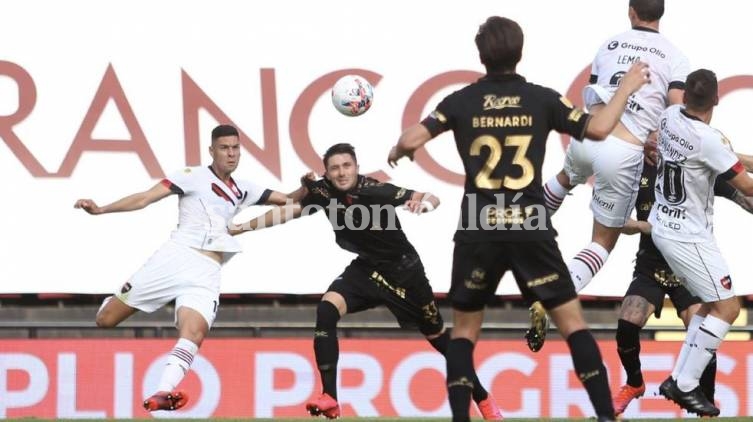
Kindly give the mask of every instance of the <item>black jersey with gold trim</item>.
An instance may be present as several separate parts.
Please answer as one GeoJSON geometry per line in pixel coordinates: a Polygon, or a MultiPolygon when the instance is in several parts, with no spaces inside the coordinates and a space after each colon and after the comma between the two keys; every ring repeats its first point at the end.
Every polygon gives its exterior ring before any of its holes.
{"type": "Polygon", "coordinates": [[[394,208],[402,205],[413,196],[414,191],[387,183],[383,183],[367,176],[359,175],[356,185],[351,189],[345,192],[338,190],[325,178],[308,184],[308,194],[302,199],[301,204],[306,212],[312,212],[323,209],[332,224],[337,244],[344,249],[357,254],[361,258],[375,265],[388,262],[395,262],[405,255],[417,255],[414,247],[408,240],[402,228],[394,208]]]}
{"type": "Polygon", "coordinates": [[[433,136],[448,130],[453,130],[457,148],[465,170],[465,194],[462,202],[460,226],[455,236],[456,241],[518,240],[529,241],[552,238],[555,234],[544,207],[541,171],[546,150],[546,142],[552,130],[570,135],[580,140],[584,137],[589,115],[576,107],[554,90],[530,83],[517,73],[486,76],[443,99],[437,107],[422,123],[433,136]]]}

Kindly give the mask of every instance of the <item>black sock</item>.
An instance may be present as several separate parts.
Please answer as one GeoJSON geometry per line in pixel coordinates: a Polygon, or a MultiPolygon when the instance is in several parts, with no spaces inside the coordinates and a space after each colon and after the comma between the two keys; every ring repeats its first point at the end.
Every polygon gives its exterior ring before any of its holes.
{"type": "Polygon", "coordinates": [[[701,389],[708,400],[712,403],[714,403],[715,389],[715,382],[717,366],[717,362],[716,353],[714,353],[712,357],[701,376],[699,381],[701,389]]]}
{"type": "Polygon", "coordinates": [[[597,417],[606,417],[613,420],[615,415],[610,391],[607,374],[599,349],[590,331],[584,329],[572,333],[567,339],[573,362],[576,373],[587,391],[590,399],[594,407],[597,417]]]}
{"type": "Polygon", "coordinates": [[[314,348],[316,360],[322,382],[323,392],[328,394],[337,400],[337,364],[339,356],[339,348],[336,325],[340,318],[339,312],[333,304],[327,301],[321,301],[317,308],[316,326],[314,336],[314,348]]]}
{"type": "MultiPolygon", "coordinates": [[[[483,387],[478,379],[475,369],[471,378],[471,382],[475,385],[472,394],[473,401],[477,403],[484,400],[488,397],[488,391],[483,387]]],[[[428,341],[435,349],[443,355],[446,356],[447,347],[450,341],[450,334],[448,330],[445,330],[442,335],[428,341]]]]}
{"type": "Polygon", "coordinates": [[[644,382],[641,371],[641,365],[639,356],[641,348],[640,341],[640,333],[641,327],[629,321],[619,318],[618,322],[616,338],[618,354],[627,375],[627,384],[633,387],[640,387],[644,382]]]}
{"type": "Polygon", "coordinates": [[[457,338],[449,341],[446,354],[447,370],[447,384],[449,400],[453,416],[453,422],[470,422],[469,409],[471,398],[471,393],[474,387],[471,380],[474,372],[473,361],[473,353],[474,345],[470,340],[463,338],[457,338]]]}

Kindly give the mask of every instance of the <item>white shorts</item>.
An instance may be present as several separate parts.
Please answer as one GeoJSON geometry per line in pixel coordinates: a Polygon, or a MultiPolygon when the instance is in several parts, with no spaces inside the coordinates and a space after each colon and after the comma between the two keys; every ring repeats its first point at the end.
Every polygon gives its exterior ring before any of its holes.
{"type": "Polygon", "coordinates": [[[156,251],[119,291],[116,296],[127,305],[150,314],[175,299],[176,324],[178,308],[185,306],[199,312],[211,327],[215,318],[219,302],[221,265],[210,258],[191,248],[169,240],[156,251]]]}
{"type": "Polygon", "coordinates": [[[623,227],[632,212],[636,200],[644,160],[643,147],[629,143],[610,135],[604,141],[594,141],[586,139],[580,142],[572,139],[566,152],[564,169],[570,180],[571,186],[585,183],[591,175],[595,176],[591,205],[591,209],[595,220],[607,227],[623,227]]]}
{"type": "Polygon", "coordinates": [[[719,250],[715,240],[699,243],[683,242],[666,238],[652,234],[653,241],[662,254],[673,271],[689,291],[706,303],[719,301],[736,296],[732,286],[732,282],[727,265],[719,250]]]}

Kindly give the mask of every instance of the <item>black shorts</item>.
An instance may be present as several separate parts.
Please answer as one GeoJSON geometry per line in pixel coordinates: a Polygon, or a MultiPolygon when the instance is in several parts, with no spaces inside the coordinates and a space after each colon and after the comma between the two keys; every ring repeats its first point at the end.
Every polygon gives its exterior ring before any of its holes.
{"type": "Polygon", "coordinates": [[[464,243],[456,242],[453,259],[452,280],[450,295],[453,308],[463,311],[480,311],[494,296],[500,281],[506,271],[511,270],[523,297],[528,302],[540,301],[546,309],[551,309],[577,297],[568,269],[563,260],[555,239],[526,242],[484,242],[464,243]]]}
{"type": "Polygon", "coordinates": [[[679,317],[680,313],[696,303],[701,303],[700,299],[694,296],[683,285],[667,286],[658,283],[655,278],[644,273],[637,271],[633,273],[633,279],[624,296],[632,295],[641,297],[645,299],[655,307],[654,314],[656,318],[660,317],[663,306],[665,294],[669,297],[675,308],[679,317]]]}
{"type": "Polygon", "coordinates": [[[397,265],[389,270],[380,270],[375,266],[358,259],[354,260],[336,280],[329,286],[328,291],[336,292],[344,297],[347,307],[347,313],[356,313],[384,304],[396,318],[401,328],[417,329],[424,335],[432,335],[440,333],[444,326],[443,320],[434,301],[434,293],[426,276],[420,259],[416,256],[414,261],[409,265],[397,265]]]}

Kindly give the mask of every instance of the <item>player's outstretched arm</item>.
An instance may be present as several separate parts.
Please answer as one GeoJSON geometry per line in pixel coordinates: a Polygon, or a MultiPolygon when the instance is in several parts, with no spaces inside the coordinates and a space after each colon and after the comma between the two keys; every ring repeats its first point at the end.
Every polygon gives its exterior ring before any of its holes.
{"type": "Polygon", "coordinates": [[[435,209],[440,205],[440,201],[438,197],[428,192],[425,193],[421,192],[414,192],[410,199],[404,203],[404,207],[413,213],[419,214],[433,211],[435,209]]]}
{"type": "Polygon", "coordinates": [[[117,212],[132,211],[142,209],[149,205],[166,197],[173,193],[169,188],[160,182],[147,191],[137,193],[127,196],[107,205],[100,207],[92,199],[78,199],[74,205],[74,208],[82,209],[88,213],[94,215],[117,212]]]}
{"type": "Polygon", "coordinates": [[[234,236],[248,231],[259,230],[268,227],[281,224],[299,217],[302,215],[302,207],[299,203],[289,204],[282,206],[276,206],[267,212],[253,219],[241,224],[237,225],[230,222],[228,225],[228,233],[234,236]]]}
{"type": "Polygon", "coordinates": [[[603,140],[610,134],[619,121],[629,98],[633,93],[639,90],[642,86],[650,81],[650,76],[648,65],[643,62],[635,62],[621,80],[619,87],[608,103],[597,113],[591,117],[587,124],[586,131],[586,137],[593,140],[603,140]]]}
{"type": "Polygon", "coordinates": [[[433,138],[426,127],[419,123],[408,128],[402,133],[396,145],[391,150],[388,156],[388,164],[392,167],[396,166],[399,159],[403,157],[408,157],[411,161],[416,150],[433,138]]]}

